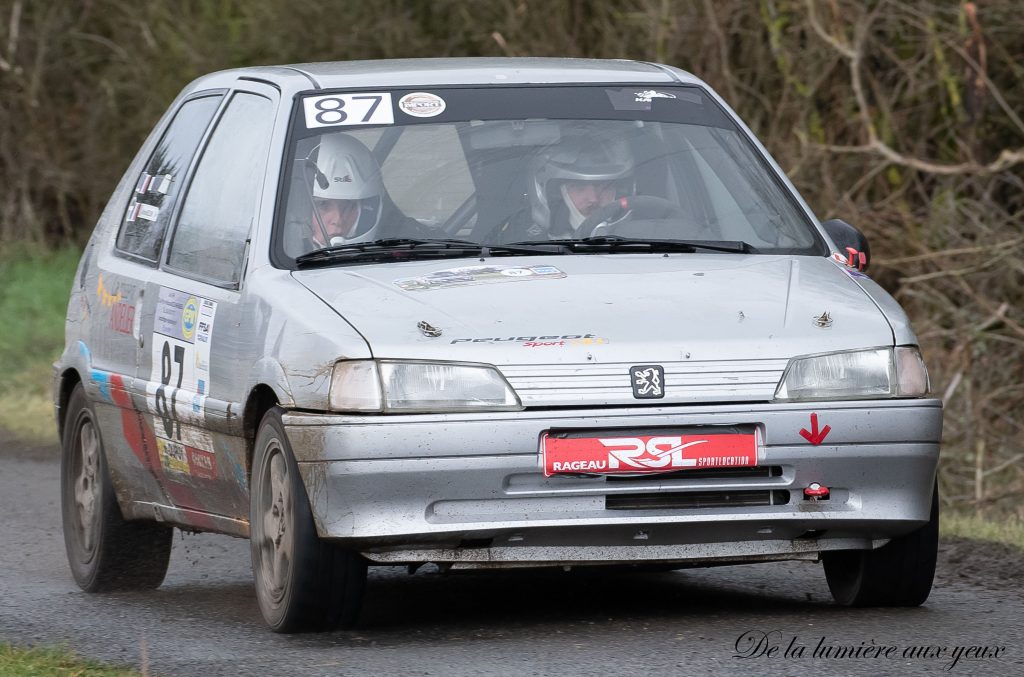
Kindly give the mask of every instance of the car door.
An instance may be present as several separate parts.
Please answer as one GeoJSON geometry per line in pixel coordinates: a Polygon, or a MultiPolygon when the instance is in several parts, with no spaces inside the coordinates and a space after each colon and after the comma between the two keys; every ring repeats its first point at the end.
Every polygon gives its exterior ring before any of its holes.
{"type": "Polygon", "coordinates": [[[89,310],[85,339],[79,347],[86,353],[91,370],[89,380],[96,388],[91,392],[111,474],[123,500],[150,503],[163,501],[163,491],[152,474],[153,456],[147,443],[147,424],[139,410],[144,408],[136,382],[140,361],[141,311],[150,277],[156,270],[173,208],[181,194],[181,186],[200,144],[223,98],[223,91],[206,91],[194,94],[180,102],[166,124],[155,147],[139,175],[130,177],[133,186],[115,235],[109,242],[96,244],[94,265],[84,266],[82,282],[89,310]]]}
{"type": "Polygon", "coordinates": [[[201,151],[181,204],[173,216],[174,226],[159,269],[154,271],[147,284],[141,324],[146,346],[140,356],[140,378],[146,379],[146,399],[152,422],[157,459],[153,472],[177,512],[173,519],[202,527],[244,534],[248,516],[247,453],[240,415],[245,398],[246,376],[253,359],[254,343],[242,335],[244,310],[243,291],[250,234],[257,223],[278,99],[276,90],[252,82],[230,92],[201,151]]]}

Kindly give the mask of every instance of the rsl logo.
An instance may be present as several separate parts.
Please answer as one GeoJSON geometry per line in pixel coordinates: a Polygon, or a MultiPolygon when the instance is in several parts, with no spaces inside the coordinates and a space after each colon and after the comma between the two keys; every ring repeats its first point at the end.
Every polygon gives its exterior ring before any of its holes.
{"type": "Polygon", "coordinates": [[[658,399],[664,397],[664,368],[659,365],[640,365],[630,367],[629,373],[634,397],[638,399],[658,399]]]}
{"type": "Polygon", "coordinates": [[[682,436],[662,436],[664,437],[634,438],[608,438],[599,440],[602,445],[608,449],[608,467],[613,470],[621,468],[625,469],[648,470],[695,467],[699,464],[696,458],[686,457],[684,450],[697,445],[708,444],[708,439],[700,439],[684,442],[682,436]]]}
{"type": "Polygon", "coordinates": [[[181,327],[182,331],[182,335],[185,340],[192,341],[195,333],[196,324],[198,316],[198,303],[196,297],[190,297],[183,306],[182,313],[182,322],[181,327]]]}

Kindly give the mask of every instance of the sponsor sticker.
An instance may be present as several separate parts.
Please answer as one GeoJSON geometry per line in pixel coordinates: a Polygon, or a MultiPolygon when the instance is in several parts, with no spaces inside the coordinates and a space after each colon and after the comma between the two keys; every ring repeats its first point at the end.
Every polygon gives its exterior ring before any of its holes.
{"type": "Polygon", "coordinates": [[[567,274],[554,266],[546,265],[531,266],[481,265],[479,266],[467,266],[436,271],[424,275],[393,280],[393,284],[406,291],[417,291],[469,285],[532,280],[566,278],[567,274]]]}
{"type": "Polygon", "coordinates": [[[634,87],[628,88],[607,88],[605,92],[613,109],[621,111],[651,111],[655,100],[666,102],[675,101],[685,105],[693,104],[703,107],[704,99],[701,94],[678,90],[673,92],[652,89],[644,90],[638,90],[634,87]]]}
{"type": "Polygon", "coordinates": [[[129,205],[125,219],[126,223],[132,223],[139,219],[154,221],[158,218],[160,211],[159,207],[139,202],[138,200],[133,198],[129,205]]]}
{"type": "Polygon", "coordinates": [[[184,445],[164,438],[157,437],[156,442],[162,467],[167,471],[182,473],[189,473],[189,466],[184,445]]]}
{"type": "Polygon", "coordinates": [[[197,429],[192,428],[184,441],[176,441],[157,436],[156,442],[161,464],[165,471],[176,473],[202,479],[218,479],[216,456],[212,451],[192,445],[193,443],[212,449],[212,441],[208,435],[197,429]]]}
{"type": "Polygon", "coordinates": [[[112,292],[104,282],[103,274],[101,272],[98,277],[96,292],[96,296],[102,306],[108,307],[112,307],[123,300],[123,295],[119,288],[116,292],[112,292]]]}
{"type": "Polygon", "coordinates": [[[142,203],[136,203],[136,216],[137,218],[153,222],[156,221],[159,216],[160,208],[156,206],[142,203]]]}
{"type": "Polygon", "coordinates": [[[135,189],[136,194],[142,194],[153,191],[163,194],[167,194],[174,178],[172,174],[160,175],[152,175],[145,173],[140,176],[135,189]]]}
{"type": "Polygon", "coordinates": [[[203,479],[217,479],[217,471],[216,456],[212,453],[204,450],[193,448],[186,448],[188,461],[188,469],[190,474],[195,477],[203,479]]]}
{"type": "Polygon", "coordinates": [[[635,436],[567,437],[551,436],[544,432],[540,445],[541,464],[546,477],[562,473],[623,474],[641,474],[670,472],[687,469],[757,466],[757,439],[754,433],[724,433],[635,436]]]}
{"type": "Polygon", "coordinates": [[[198,315],[198,305],[196,297],[190,297],[184,304],[182,312],[182,337],[189,342],[194,338],[196,323],[198,315]]]}
{"type": "MultiPolygon", "coordinates": [[[[149,410],[157,416],[156,426],[167,438],[181,441],[184,427],[181,422],[201,422],[205,411],[205,400],[209,393],[211,342],[217,305],[214,301],[169,288],[160,288],[156,309],[151,347],[151,371],[147,386],[147,403],[149,410]]],[[[197,444],[198,448],[210,448],[208,444],[197,444]]]]}
{"type": "Polygon", "coordinates": [[[635,102],[649,103],[656,98],[675,99],[676,97],[674,94],[655,90],[643,90],[635,93],[635,102]]]}
{"type": "Polygon", "coordinates": [[[440,97],[431,93],[419,92],[404,95],[399,101],[398,104],[399,109],[411,116],[424,118],[436,116],[444,112],[446,105],[445,101],[440,97]]]}
{"type": "Polygon", "coordinates": [[[133,334],[133,329],[136,309],[135,306],[126,302],[121,301],[114,304],[111,310],[109,321],[109,326],[113,331],[126,334],[133,334]]]}
{"type": "Polygon", "coordinates": [[[604,345],[610,343],[609,339],[588,333],[586,334],[549,335],[535,335],[500,337],[462,338],[451,339],[450,344],[465,343],[502,345],[516,343],[524,347],[531,348],[578,346],[589,346],[604,345]]]}

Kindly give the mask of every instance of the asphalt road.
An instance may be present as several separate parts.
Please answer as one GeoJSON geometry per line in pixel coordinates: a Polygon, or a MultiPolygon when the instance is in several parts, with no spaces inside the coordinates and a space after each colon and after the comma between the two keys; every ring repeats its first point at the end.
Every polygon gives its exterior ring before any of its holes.
{"type": "Polygon", "coordinates": [[[73,584],[66,565],[59,516],[59,464],[50,457],[12,457],[0,449],[0,640],[21,645],[64,645],[84,656],[143,669],[154,675],[550,675],[833,674],[1024,674],[1024,564],[1018,551],[963,542],[943,543],[937,584],[925,608],[897,610],[845,610],[832,605],[821,567],[806,563],[764,564],[650,574],[624,573],[503,573],[440,575],[431,565],[410,576],[400,568],[372,569],[361,627],[355,631],[299,636],[275,636],[262,625],[252,588],[247,541],[212,535],[176,536],[169,574],[160,590],[143,594],[86,595],[73,584]],[[859,650],[856,655],[835,657],[840,647],[859,650]],[[929,655],[904,655],[931,646],[929,655]]]}

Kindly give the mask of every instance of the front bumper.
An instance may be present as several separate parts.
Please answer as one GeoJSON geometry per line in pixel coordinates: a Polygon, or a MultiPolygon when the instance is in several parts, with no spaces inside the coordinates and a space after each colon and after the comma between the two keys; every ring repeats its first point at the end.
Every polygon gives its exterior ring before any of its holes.
{"type": "Polygon", "coordinates": [[[288,413],[283,419],[307,489],[318,533],[385,563],[429,561],[489,565],[637,562],[720,562],[815,557],[823,549],[871,549],[928,521],[941,435],[942,409],[939,400],[883,400],[821,403],[642,407],[576,410],[532,410],[504,413],[389,416],[352,416],[288,413]],[[761,431],[760,470],[746,473],[690,471],[626,481],[597,477],[543,476],[538,453],[539,434],[548,429],[641,428],[754,424],[761,431]],[[831,431],[820,445],[811,445],[799,432],[810,427],[810,414],[831,431]],[[802,490],[814,481],[832,489],[828,501],[806,500],[802,490]]]}

